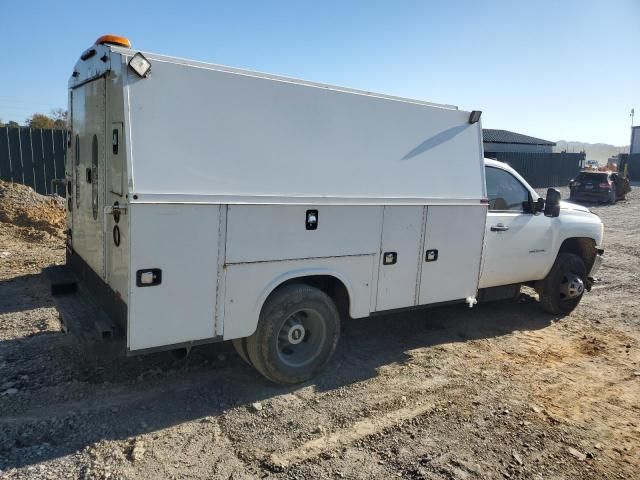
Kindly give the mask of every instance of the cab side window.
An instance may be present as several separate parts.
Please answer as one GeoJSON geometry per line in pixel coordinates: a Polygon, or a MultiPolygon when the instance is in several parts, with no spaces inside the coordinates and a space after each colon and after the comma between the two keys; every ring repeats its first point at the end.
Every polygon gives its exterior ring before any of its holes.
{"type": "Polygon", "coordinates": [[[528,210],[529,200],[529,191],[512,175],[508,172],[498,168],[490,167],[485,167],[485,172],[490,211],[506,211],[523,212],[528,210]]]}

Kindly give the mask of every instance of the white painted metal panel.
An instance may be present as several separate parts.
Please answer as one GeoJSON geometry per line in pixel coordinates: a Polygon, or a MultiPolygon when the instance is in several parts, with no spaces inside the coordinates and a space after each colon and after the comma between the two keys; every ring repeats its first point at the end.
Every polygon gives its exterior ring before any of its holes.
{"type": "Polygon", "coordinates": [[[487,215],[485,237],[485,246],[479,286],[483,288],[537,280],[545,277],[550,267],[554,262],[556,253],[552,247],[558,234],[557,222],[553,219],[542,214],[536,215],[520,212],[490,212],[487,215]],[[490,227],[499,225],[506,227],[507,231],[492,231],[490,227]]]}
{"type": "Polygon", "coordinates": [[[419,304],[427,304],[462,299],[476,295],[477,291],[487,205],[479,205],[474,207],[466,206],[432,206],[428,207],[422,263],[419,304]],[[438,249],[438,256],[436,261],[425,262],[426,250],[438,249]]]}
{"type": "Polygon", "coordinates": [[[350,299],[350,315],[355,318],[369,316],[370,291],[373,266],[372,255],[346,257],[253,263],[230,265],[225,268],[224,336],[225,340],[249,336],[255,331],[262,306],[269,293],[286,280],[313,275],[332,275],[344,283],[348,291],[350,299]]]}
{"type": "Polygon", "coordinates": [[[228,210],[227,231],[226,264],[233,263],[366,254],[372,254],[378,251],[383,207],[373,206],[321,206],[317,207],[280,205],[230,205],[228,210]],[[317,230],[306,230],[306,213],[311,208],[318,211],[317,230]]]}
{"type": "Polygon", "coordinates": [[[75,179],[73,193],[73,221],[72,240],[74,249],[100,277],[104,279],[103,224],[103,212],[105,184],[105,147],[106,95],[104,78],[98,78],[74,89],[72,99],[73,103],[72,134],[72,149],[69,154],[73,156],[72,162],[75,179]],[[91,184],[87,179],[87,169],[91,172],[91,184]],[[97,161],[97,168],[93,165],[94,157],[97,161]]]}
{"type": "Polygon", "coordinates": [[[201,195],[253,197],[253,203],[273,203],[272,197],[289,199],[304,198],[389,199],[394,202],[403,198],[476,200],[484,197],[480,124],[468,124],[468,112],[431,106],[422,103],[315,86],[295,81],[232,71],[149,54],[153,73],[145,80],[128,71],[129,126],[134,190],[143,199],[150,194],[192,198],[201,195]],[[189,119],[187,128],[178,129],[166,118],[189,119]]]}
{"type": "Polygon", "coordinates": [[[130,209],[130,227],[131,243],[128,343],[129,350],[135,350],[213,337],[215,332],[214,326],[218,262],[218,237],[220,206],[214,205],[147,205],[131,204],[130,209]],[[136,287],[136,270],[158,268],[162,270],[162,283],[156,286],[136,287]]]}
{"type": "MultiPolygon", "coordinates": [[[[112,127],[105,132],[108,179],[105,206],[112,206],[117,202],[120,207],[127,208],[128,198],[126,188],[127,184],[126,167],[126,146],[124,130],[124,103],[120,64],[116,61],[112,66],[113,70],[107,79],[107,124],[112,127]],[[118,130],[117,149],[114,149],[113,129],[118,130]]],[[[116,223],[112,215],[105,215],[105,243],[106,281],[124,302],[128,304],[129,282],[129,224],[130,216],[122,213],[120,220],[116,223]],[[114,231],[117,224],[121,245],[116,245],[116,235],[114,231]]]]}
{"type": "Polygon", "coordinates": [[[421,246],[424,221],[425,207],[417,206],[386,206],[384,210],[384,216],[380,256],[376,310],[378,311],[413,306],[416,301],[416,287],[418,280],[418,269],[421,256],[421,246]],[[384,258],[386,252],[393,252],[398,256],[395,264],[384,265],[384,258]]]}
{"type": "Polygon", "coordinates": [[[103,215],[105,222],[105,243],[106,281],[113,291],[115,291],[126,304],[128,302],[129,286],[129,249],[130,245],[129,230],[129,223],[130,217],[127,213],[121,215],[118,222],[116,224],[113,215],[103,215]]]}

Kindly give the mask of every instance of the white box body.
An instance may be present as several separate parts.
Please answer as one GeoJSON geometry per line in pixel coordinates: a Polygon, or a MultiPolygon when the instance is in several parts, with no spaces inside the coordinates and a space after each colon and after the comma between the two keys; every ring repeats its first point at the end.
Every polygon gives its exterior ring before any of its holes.
{"type": "Polygon", "coordinates": [[[346,287],[351,317],[365,317],[375,312],[464,299],[477,293],[487,209],[480,123],[469,124],[469,113],[456,108],[145,53],[152,70],[147,78],[140,78],[126,65],[137,51],[98,44],[93,54],[77,63],[70,84],[71,139],[66,171],[71,187],[69,218],[72,253],[88,265],[120,307],[130,353],[186,344],[243,337],[254,332],[265,300],[281,283],[299,278],[330,277],[346,287]],[[159,284],[148,284],[150,270],[162,272],[159,284]],[[317,216],[314,230],[306,228],[309,215],[317,216]],[[386,265],[384,253],[394,253],[396,262],[386,265]]]}

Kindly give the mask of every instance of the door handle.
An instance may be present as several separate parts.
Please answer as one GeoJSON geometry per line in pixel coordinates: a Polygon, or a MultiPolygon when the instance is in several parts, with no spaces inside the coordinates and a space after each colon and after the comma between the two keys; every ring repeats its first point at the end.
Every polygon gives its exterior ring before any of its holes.
{"type": "Polygon", "coordinates": [[[505,231],[509,230],[509,226],[505,226],[501,223],[496,224],[498,225],[491,226],[491,231],[505,231]]]}
{"type": "Polygon", "coordinates": [[[104,209],[104,213],[107,215],[111,215],[118,216],[121,214],[127,214],[127,207],[125,206],[113,205],[115,206],[105,206],[104,209]]]}

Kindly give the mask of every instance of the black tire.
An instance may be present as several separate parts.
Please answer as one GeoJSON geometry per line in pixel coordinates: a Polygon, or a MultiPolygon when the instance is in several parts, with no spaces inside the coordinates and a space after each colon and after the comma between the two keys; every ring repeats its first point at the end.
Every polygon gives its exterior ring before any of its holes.
{"type": "Polygon", "coordinates": [[[340,316],[333,300],[319,289],[303,284],[292,284],[281,288],[269,297],[262,309],[256,332],[246,339],[246,351],[252,365],[267,379],[280,384],[294,384],[303,382],[311,378],[324,368],[334,353],[340,334],[340,316]]]}
{"type": "MultiPolygon", "coordinates": [[[[587,274],[584,262],[581,257],[575,254],[567,253],[559,253],[551,270],[547,276],[542,282],[538,291],[541,306],[548,312],[554,314],[567,314],[574,310],[578,305],[584,293],[584,287],[587,282],[587,274]],[[571,297],[566,293],[572,277],[578,277],[583,284],[579,290],[579,295],[571,297]]],[[[572,289],[574,295],[577,289],[572,289]]]]}
{"type": "Polygon", "coordinates": [[[246,348],[246,338],[238,338],[232,340],[234,348],[237,353],[248,365],[253,366],[251,362],[248,357],[248,354],[246,348]]]}

